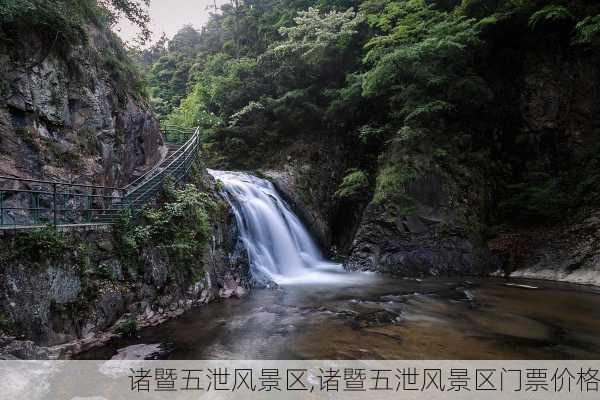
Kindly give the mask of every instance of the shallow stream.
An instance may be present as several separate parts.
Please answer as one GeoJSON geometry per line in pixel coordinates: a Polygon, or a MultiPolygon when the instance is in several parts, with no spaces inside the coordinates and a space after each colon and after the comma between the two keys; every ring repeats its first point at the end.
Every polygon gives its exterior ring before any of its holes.
{"type": "Polygon", "coordinates": [[[500,279],[486,279],[412,280],[360,274],[356,283],[288,285],[278,290],[255,290],[245,299],[227,299],[189,312],[158,327],[142,330],[136,338],[113,340],[109,345],[85,354],[82,358],[106,359],[112,357],[119,348],[141,343],[165,343],[172,350],[163,357],[171,359],[600,359],[600,291],[587,287],[539,281],[507,281],[500,279]]]}

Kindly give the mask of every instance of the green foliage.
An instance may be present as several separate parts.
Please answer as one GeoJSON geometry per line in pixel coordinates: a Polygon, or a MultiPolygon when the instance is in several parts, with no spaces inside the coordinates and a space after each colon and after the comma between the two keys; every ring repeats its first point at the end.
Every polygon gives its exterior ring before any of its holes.
{"type": "Polygon", "coordinates": [[[0,0],[0,27],[9,30],[24,26],[32,28],[57,42],[60,37],[61,42],[76,43],[86,40],[85,25],[90,22],[100,26],[108,27],[117,22],[120,17],[124,17],[139,27],[142,31],[142,39],[148,39],[150,32],[148,28],[149,18],[146,8],[150,0],[137,1],[133,0],[0,0]]]}
{"type": "Polygon", "coordinates": [[[28,25],[43,33],[46,33],[48,38],[60,36],[62,40],[69,42],[79,42],[85,39],[85,32],[83,27],[86,17],[90,14],[101,14],[102,10],[98,9],[92,1],[83,0],[70,2],[65,0],[60,1],[42,0],[0,0],[0,26],[8,30],[28,25]]]}
{"type": "Polygon", "coordinates": [[[138,325],[136,319],[132,318],[130,318],[125,321],[121,322],[117,328],[117,333],[118,333],[123,336],[130,337],[134,336],[138,330],[138,325]]]}
{"type": "Polygon", "coordinates": [[[199,191],[194,185],[187,185],[180,189],[166,190],[167,201],[160,208],[154,209],[146,209],[140,221],[133,225],[129,215],[124,214],[115,225],[114,230],[117,250],[121,258],[126,264],[134,267],[138,265],[141,252],[144,247],[153,246],[163,248],[170,252],[177,264],[189,267],[200,259],[205,245],[210,236],[211,229],[210,214],[216,210],[216,205],[209,195],[199,191]]]}
{"type": "Polygon", "coordinates": [[[466,15],[473,17],[477,17],[482,18],[488,16],[494,12],[498,6],[501,1],[499,0],[462,0],[459,7],[460,11],[466,15]]]}
{"type": "Polygon", "coordinates": [[[511,194],[503,201],[499,204],[499,208],[501,215],[507,218],[525,223],[538,222],[546,223],[551,222],[555,222],[562,217],[570,202],[569,198],[562,190],[557,179],[548,179],[544,181],[536,184],[529,183],[521,183],[508,186],[511,194]]]}
{"type": "Polygon", "coordinates": [[[166,54],[160,57],[154,64],[150,70],[148,77],[149,85],[150,83],[151,100],[156,112],[163,116],[169,113],[180,104],[181,100],[187,92],[191,62],[186,56],[166,54]]]}
{"type": "Polygon", "coordinates": [[[547,5],[532,15],[529,20],[529,26],[534,30],[539,28],[543,24],[554,24],[558,23],[569,22],[575,19],[573,15],[566,7],[558,5],[547,5]]]}
{"type": "Polygon", "coordinates": [[[139,263],[138,245],[130,233],[133,229],[133,223],[130,209],[124,209],[121,213],[113,225],[113,235],[115,246],[115,252],[124,265],[128,267],[137,267],[138,261],[139,263]]]}
{"type": "Polygon", "coordinates": [[[442,100],[436,100],[422,105],[416,106],[412,112],[406,116],[405,123],[410,126],[422,126],[432,122],[432,120],[438,120],[451,112],[453,108],[451,104],[442,100]]]}
{"type": "MultiPolygon", "coordinates": [[[[325,12],[313,7],[297,14],[279,4],[272,9],[264,1],[253,5],[239,4],[231,8],[223,7],[221,15],[214,15],[207,28],[200,34],[200,43],[195,45],[196,58],[170,45],[168,57],[184,60],[193,65],[189,68],[187,97],[173,100],[170,92],[176,91],[178,95],[187,92],[179,87],[175,90],[170,81],[174,74],[164,65],[166,60],[160,59],[155,63],[151,75],[155,108],[161,113],[168,112],[165,122],[189,126],[202,125],[209,139],[217,139],[221,136],[215,133],[225,128],[261,124],[273,117],[282,117],[282,128],[296,124],[303,120],[307,112],[322,113],[320,104],[325,96],[333,103],[336,99],[335,92],[322,85],[333,75],[344,78],[346,73],[340,67],[340,60],[351,46],[352,41],[362,17],[349,8],[345,11],[329,10],[325,12]],[[257,37],[255,42],[246,40],[238,35],[242,30],[250,37],[257,37]],[[220,32],[220,37],[230,39],[213,42],[215,32],[220,32]],[[312,84],[323,86],[322,90],[312,90],[312,84]],[[157,80],[165,73],[164,85],[157,80]],[[297,104],[302,104],[302,109],[294,110],[297,104]]],[[[247,141],[240,137],[228,141],[247,141]]],[[[262,138],[250,138],[254,143],[262,138]]],[[[289,3],[294,8],[302,5],[289,3]]],[[[263,130],[257,126],[256,132],[263,130]]],[[[246,131],[246,136],[254,133],[246,131]]]]}
{"type": "Polygon", "coordinates": [[[168,43],[168,48],[169,52],[173,52],[186,54],[189,56],[193,56],[197,52],[199,47],[201,44],[201,35],[192,25],[186,25],[178,31],[168,43]]]}
{"type": "Polygon", "coordinates": [[[466,0],[462,0],[462,1],[458,8],[459,12],[469,17],[483,20],[493,16],[501,19],[507,16],[521,14],[519,15],[527,16],[531,15],[535,10],[539,8],[540,4],[546,3],[553,0],[466,0]]]}
{"type": "Polygon", "coordinates": [[[36,146],[36,136],[33,130],[34,129],[32,129],[28,127],[23,127],[25,128],[17,128],[16,127],[15,132],[23,141],[25,143],[32,146],[36,146]]]}
{"type": "Polygon", "coordinates": [[[109,280],[113,281],[117,279],[116,274],[115,276],[114,272],[110,266],[106,264],[101,263],[99,264],[98,264],[94,272],[98,278],[103,279],[109,280]]]}
{"type": "Polygon", "coordinates": [[[580,44],[589,45],[597,42],[600,37],[600,14],[593,16],[588,16],[584,19],[576,24],[575,31],[575,36],[573,40],[574,44],[580,44]]]}
{"type": "Polygon", "coordinates": [[[264,112],[265,108],[260,102],[255,101],[251,101],[251,102],[230,117],[229,125],[232,126],[242,125],[245,120],[252,119],[255,114],[264,112]]]}
{"type": "Polygon", "coordinates": [[[140,69],[133,61],[126,52],[121,41],[116,35],[112,34],[111,40],[108,45],[101,50],[101,57],[105,68],[109,73],[112,79],[116,84],[116,89],[120,94],[122,98],[126,98],[128,93],[138,98],[144,98],[148,97],[147,84],[143,77],[140,69]]]}
{"type": "Polygon", "coordinates": [[[146,8],[149,0],[0,0],[0,35],[15,55],[23,59],[28,65],[32,66],[40,63],[52,52],[60,54],[66,58],[74,46],[89,43],[88,32],[91,24],[105,32],[106,40],[96,40],[99,54],[90,53],[94,61],[99,61],[114,81],[114,87],[124,99],[128,93],[138,97],[146,97],[145,84],[137,67],[130,59],[121,40],[110,29],[120,17],[126,18],[141,28],[143,37],[148,37],[149,31],[147,27],[149,20],[146,8]],[[41,44],[27,36],[30,31],[41,39],[41,44]],[[25,40],[28,46],[21,45],[25,40]]]}
{"type": "Polygon", "coordinates": [[[77,169],[82,167],[83,162],[80,154],[77,150],[73,149],[65,149],[58,146],[56,141],[49,139],[43,138],[41,142],[45,145],[46,154],[50,157],[49,162],[54,165],[60,168],[64,167],[68,167],[73,169],[77,169]]]}
{"type": "Polygon", "coordinates": [[[373,199],[374,203],[397,202],[405,204],[411,203],[411,199],[407,194],[407,186],[417,178],[416,171],[410,168],[402,168],[395,166],[389,166],[382,169],[377,176],[375,192],[373,199]]]}
{"type": "Polygon", "coordinates": [[[0,260],[3,262],[18,261],[23,262],[40,263],[57,260],[62,260],[70,254],[72,244],[68,237],[53,227],[45,227],[47,228],[32,230],[31,232],[19,234],[11,238],[6,240],[11,242],[5,244],[4,248],[0,253],[0,260]]]}
{"type": "Polygon", "coordinates": [[[203,73],[197,77],[197,81],[191,92],[175,110],[166,118],[167,123],[172,124],[191,127],[200,125],[207,129],[221,126],[233,114],[251,101],[255,79],[256,61],[247,58],[233,59],[224,53],[220,53],[210,57],[206,60],[203,73]]]}
{"type": "Polygon", "coordinates": [[[362,143],[366,144],[375,140],[379,140],[385,135],[386,129],[382,127],[374,127],[370,125],[366,125],[359,128],[359,138],[362,143]]]}
{"type": "Polygon", "coordinates": [[[342,199],[349,199],[364,196],[368,192],[369,184],[368,175],[364,171],[356,169],[350,169],[346,174],[336,192],[335,196],[342,199]]]}
{"type": "Polygon", "coordinates": [[[11,320],[7,317],[4,314],[0,313],[0,332],[8,333],[6,332],[8,332],[12,329],[13,325],[11,320]]]}
{"type": "Polygon", "coordinates": [[[309,64],[320,64],[338,48],[344,48],[357,32],[356,28],[362,21],[362,16],[355,13],[353,9],[349,9],[344,12],[331,11],[323,15],[317,8],[311,7],[306,11],[300,11],[294,19],[295,25],[290,27],[283,27],[279,29],[280,34],[284,37],[283,41],[272,49],[280,57],[287,57],[291,54],[297,55],[309,64]]]}
{"type": "Polygon", "coordinates": [[[419,106],[436,101],[436,97],[442,95],[457,79],[469,73],[468,69],[473,49],[480,44],[477,27],[473,21],[460,16],[454,16],[427,6],[423,1],[410,1],[386,6],[381,17],[370,20],[372,25],[384,30],[384,35],[376,36],[366,44],[368,51],[364,58],[365,62],[372,67],[364,76],[363,85],[364,96],[372,97],[387,93],[392,95],[392,101],[401,103],[404,107],[402,114],[407,115],[419,106]]]}
{"type": "MultiPolygon", "coordinates": [[[[250,169],[267,160],[279,160],[283,146],[292,146],[299,138],[305,143],[328,136],[352,150],[348,160],[351,167],[336,193],[339,198],[349,198],[369,190],[368,176],[376,177],[373,200],[404,214],[415,212],[417,204],[407,193],[409,183],[432,169],[458,179],[471,179],[468,170],[491,174],[493,183],[519,182],[528,178],[511,176],[507,164],[517,169],[512,141],[502,118],[508,111],[501,106],[508,83],[498,81],[508,57],[520,57],[544,35],[551,34],[557,46],[568,46],[566,38],[574,34],[573,44],[597,44],[600,21],[597,7],[583,2],[544,0],[393,0],[336,1],[332,0],[261,0],[228,4],[212,16],[201,33],[185,27],[169,46],[162,45],[153,50],[155,61],[150,71],[152,101],[162,120],[174,125],[203,126],[205,151],[218,152],[214,162],[250,169]],[[485,162],[498,157],[499,162],[485,162]]],[[[516,202],[537,203],[550,189],[546,187],[519,197],[516,202]]],[[[139,237],[151,241],[155,234],[148,226],[137,233],[139,237]]],[[[522,154],[538,151],[522,143],[522,154]]]]}

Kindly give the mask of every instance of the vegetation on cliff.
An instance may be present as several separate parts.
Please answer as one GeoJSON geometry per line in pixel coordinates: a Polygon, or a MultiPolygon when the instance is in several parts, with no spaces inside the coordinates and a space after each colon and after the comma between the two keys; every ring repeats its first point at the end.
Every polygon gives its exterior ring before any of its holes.
{"type": "MultiPolygon", "coordinates": [[[[224,161],[254,167],[271,154],[294,140],[332,136],[352,147],[352,168],[337,191],[341,197],[357,190],[372,191],[374,202],[396,206],[404,214],[415,210],[407,187],[421,176],[448,176],[466,191],[469,185],[489,185],[495,198],[493,210],[481,210],[489,221],[512,219],[525,224],[560,220],[570,211],[599,196],[589,183],[597,181],[597,173],[581,183],[576,177],[598,162],[594,153],[585,151],[574,159],[560,143],[561,127],[552,127],[543,132],[530,132],[519,119],[515,93],[517,83],[509,81],[519,73],[517,65],[507,65],[507,60],[541,53],[545,45],[552,52],[590,59],[598,56],[600,5],[578,0],[505,0],[487,1],[381,0],[311,1],[264,0],[256,2],[238,2],[224,5],[200,33],[186,26],[169,42],[163,41],[143,55],[149,67],[150,92],[155,109],[166,123],[204,126],[206,150],[214,150],[224,161]]],[[[457,202],[452,205],[463,209],[471,205],[457,202]]]]}
{"type": "Polygon", "coordinates": [[[83,45],[89,48],[92,44],[91,40],[95,30],[101,30],[108,40],[96,51],[88,51],[88,56],[97,58],[97,62],[105,68],[116,83],[115,87],[121,93],[128,93],[140,97],[145,96],[145,83],[136,64],[132,62],[122,41],[110,30],[120,18],[126,18],[140,28],[139,42],[143,44],[149,38],[150,32],[148,25],[150,20],[146,7],[150,0],[0,0],[0,44],[13,54],[14,58],[23,60],[27,69],[31,69],[42,64],[51,53],[61,54],[66,60],[75,46],[83,45]]]}
{"type": "Polygon", "coordinates": [[[85,26],[90,23],[103,27],[110,27],[122,17],[126,18],[139,27],[141,31],[140,40],[147,40],[150,33],[148,26],[150,19],[144,6],[149,4],[149,0],[1,0],[0,5],[0,23],[4,34],[10,35],[26,29],[33,29],[50,39],[62,45],[71,45],[87,40],[87,33],[85,26]]]}
{"type": "Polygon", "coordinates": [[[194,168],[188,184],[169,184],[160,198],[146,208],[140,217],[134,219],[127,213],[108,231],[89,232],[61,231],[53,227],[0,236],[0,291],[3,296],[0,302],[0,333],[19,333],[42,343],[63,342],[65,337],[77,338],[83,336],[82,330],[86,324],[91,324],[94,331],[107,329],[120,320],[113,328],[122,335],[131,335],[138,329],[136,318],[142,319],[155,312],[159,317],[192,304],[206,302],[218,295],[227,277],[235,276],[240,280],[249,279],[247,265],[242,265],[241,272],[232,267],[235,258],[223,250],[223,246],[233,246],[234,238],[223,237],[231,221],[209,180],[201,172],[202,166],[198,164],[194,168]],[[43,309],[34,318],[26,312],[31,306],[43,309]],[[36,286],[40,276],[53,278],[44,282],[43,289],[36,286]],[[53,337],[55,331],[67,336],[53,337]]]}

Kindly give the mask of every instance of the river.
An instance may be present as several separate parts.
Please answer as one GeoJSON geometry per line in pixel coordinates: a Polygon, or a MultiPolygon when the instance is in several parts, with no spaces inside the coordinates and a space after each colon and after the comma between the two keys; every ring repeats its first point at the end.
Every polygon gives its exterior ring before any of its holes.
{"type": "Polygon", "coordinates": [[[348,272],[325,258],[302,223],[270,182],[247,174],[218,171],[209,171],[223,184],[225,197],[233,207],[242,238],[250,256],[252,272],[257,279],[272,280],[278,283],[278,289],[256,289],[243,299],[222,300],[191,311],[158,327],[143,329],[135,338],[116,338],[107,345],[79,356],[85,359],[107,359],[115,355],[118,349],[136,344],[165,344],[169,350],[162,357],[170,359],[530,359],[600,359],[600,289],[546,281],[508,280],[497,278],[447,278],[405,279],[372,273],[348,272]]]}

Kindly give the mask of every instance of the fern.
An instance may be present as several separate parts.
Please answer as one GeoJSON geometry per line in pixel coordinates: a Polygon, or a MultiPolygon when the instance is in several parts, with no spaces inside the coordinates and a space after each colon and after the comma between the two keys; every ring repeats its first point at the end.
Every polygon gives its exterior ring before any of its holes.
{"type": "Polygon", "coordinates": [[[536,30],[544,24],[553,23],[559,23],[568,21],[572,21],[574,18],[572,13],[568,9],[563,6],[557,5],[547,5],[533,14],[529,20],[529,26],[532,30],[536,30]]]}
{"type": "Polygon", "coordinates": [[[591,44],[599,37],[600,33],[600,14],[594,16],[589,16],[575,25],[575,36],[573,40],[573,44],[591,44]]]}

